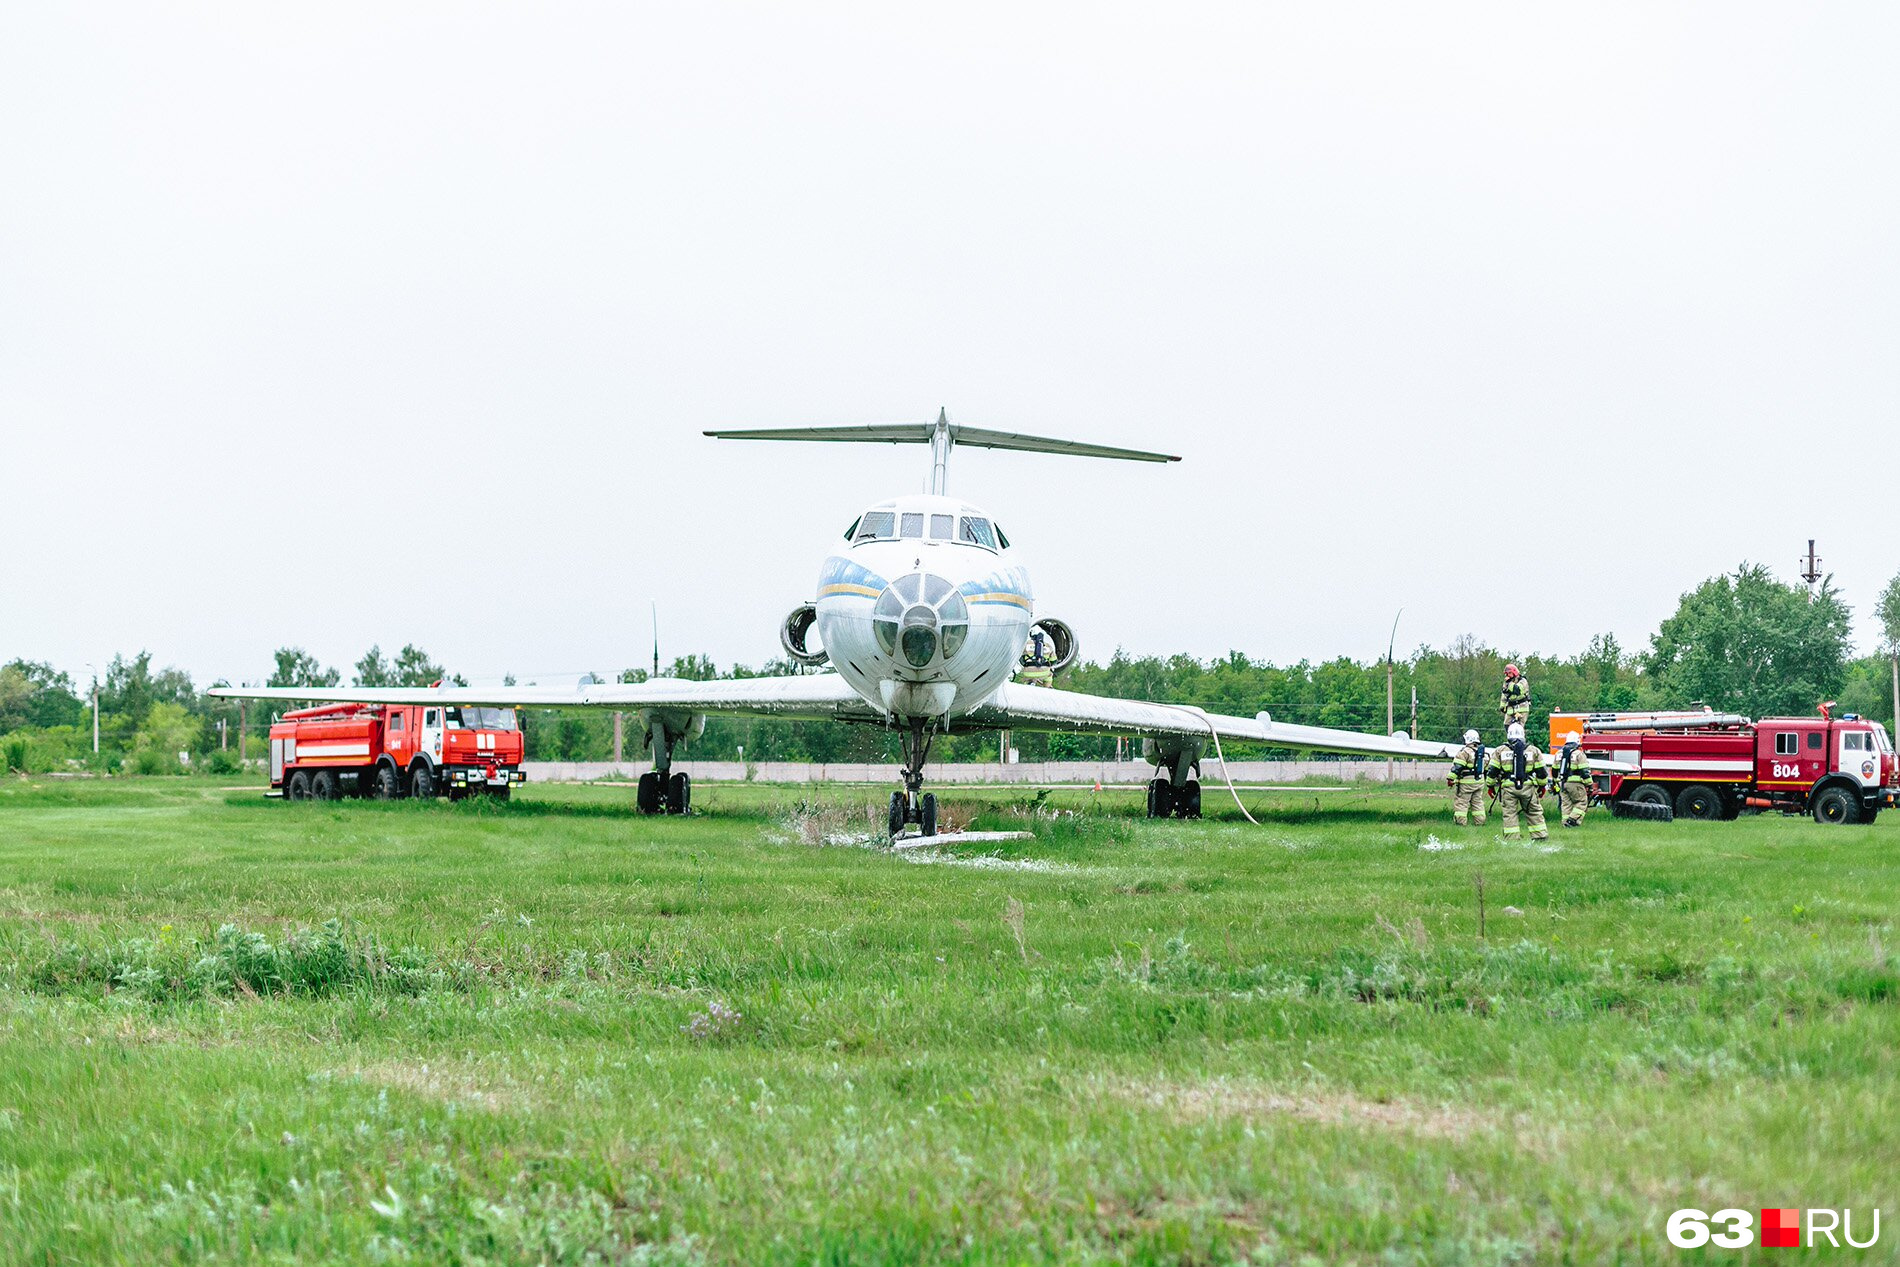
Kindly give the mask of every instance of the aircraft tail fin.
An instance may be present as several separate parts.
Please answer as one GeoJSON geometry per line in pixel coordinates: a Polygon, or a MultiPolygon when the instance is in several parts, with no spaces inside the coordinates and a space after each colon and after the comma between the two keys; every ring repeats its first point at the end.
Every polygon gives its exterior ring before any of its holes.
{"type": "Polygon", "coordinates": [[[835,426],[705,431],[708,437],[728,439],[914,444],[931,444],[946,433],[950,445],[1089,457],[1156,462],[1170,462],[1182,460],[1175,455],[951,424],[943,411],[935,423],[881,423],[835,426]]]}

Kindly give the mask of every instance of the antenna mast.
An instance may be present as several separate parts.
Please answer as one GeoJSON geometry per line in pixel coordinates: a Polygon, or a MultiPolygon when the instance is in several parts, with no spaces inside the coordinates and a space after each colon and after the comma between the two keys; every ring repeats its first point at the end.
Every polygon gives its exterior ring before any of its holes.
{"type": "Polygon", "coordinates": [[[1820,566],[1822,561],[1815,555],[1815,539],[1809,539],[1807,557],[1802,561],[1803,569],[1799,574],[1811,589],[1822,576],[1820,566]]]}
{"type": "Polygon", "coordinates": [[[651,677],[655,679],[659,678],[659,649],[657,629],[657,600],[651,602],[651,613],[653,644],[652,651],[652,666],[651,677]]]}

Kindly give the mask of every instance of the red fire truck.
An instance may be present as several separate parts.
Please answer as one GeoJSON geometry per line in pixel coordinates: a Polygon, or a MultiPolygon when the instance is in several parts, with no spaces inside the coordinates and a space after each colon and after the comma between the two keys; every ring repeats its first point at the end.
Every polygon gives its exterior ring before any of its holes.
{"type": "Polygon", "coordinates": [[[1603,801],[1672,806],[1677,818],[1732,819],[1748,809],[1810,814],[1821,823],[1872,823],[1881,808],[1900,803],[1900,780],[1894,749],[1883,725],[1850,714],[1832,718],[1830,705],[1823,705],[1820,717],[1750,719],[1714,712],[1553,714],[1549,722],[1553,749],[1561,745],[1564,734],[1578,732],[1586,755],[1635,766],[1637,772],[1599,774],[1597,796],[1603,801]]]}
{"type": "Polygon", "coordinates": [[[525,777],[519,768],[524,746],[513,708],[379,705],[343,703],[285,713],[269,731],[270,795],[296,800],[371,796],[381,799],[448,795],[452,800],[479,792],[504,799],[525,777]]]}

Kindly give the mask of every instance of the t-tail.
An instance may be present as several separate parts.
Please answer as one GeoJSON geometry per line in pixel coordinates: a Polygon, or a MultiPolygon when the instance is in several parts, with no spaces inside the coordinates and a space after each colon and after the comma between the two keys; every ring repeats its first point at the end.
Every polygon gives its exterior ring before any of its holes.
{"type": "Polygon", "coordinates": [[[931,493],[946,496],[948,462],[951,450],[959,444],[972,447],[1151,462],[1177,462],[1180,456],[959,425],[949,421],[946,410],[940,409],[939,418],[932,423],[880,423],[841,426],[705,431],[709,438],[905,444],[929,444],[932,451],[931,493]]]}

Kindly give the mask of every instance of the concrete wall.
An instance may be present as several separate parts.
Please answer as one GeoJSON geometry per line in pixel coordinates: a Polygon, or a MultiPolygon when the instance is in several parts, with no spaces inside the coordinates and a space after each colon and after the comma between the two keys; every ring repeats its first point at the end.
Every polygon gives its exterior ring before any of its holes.
{"type": "MultiPolygon", "coordinates": [[[[927,784],[995,783],[1056,784],[1140,784],[1153,777],[1153,768],[1144,762],[1083,761],[1061,762],[931,764],[927,770],[927,784]]],[[[752,781],[771,783],[901,783],[900,768],[895,764],[759,762],[675,761],[674,770],[687,772],[695,782],[752,781]]],[[[1307,761],[1229,761],[1226,774],[1237,784],[1287,784],[1311,777],[1335,781],[1385,781],[1386,761],[1307,761]]],[[[531,782],[568,782],[613,779],[634,780],[649,767],[646,763],[576,762],[527,762],[522,766],[531,782]]],[[[1442,781],[1449,771],[1449,762],[1394,761],[1394,778],[1400,781],[1442,781]]],[[[1209,760],[1202,765],[1203,782],[1220,782],[1220,764],[1209,760]]]]}

